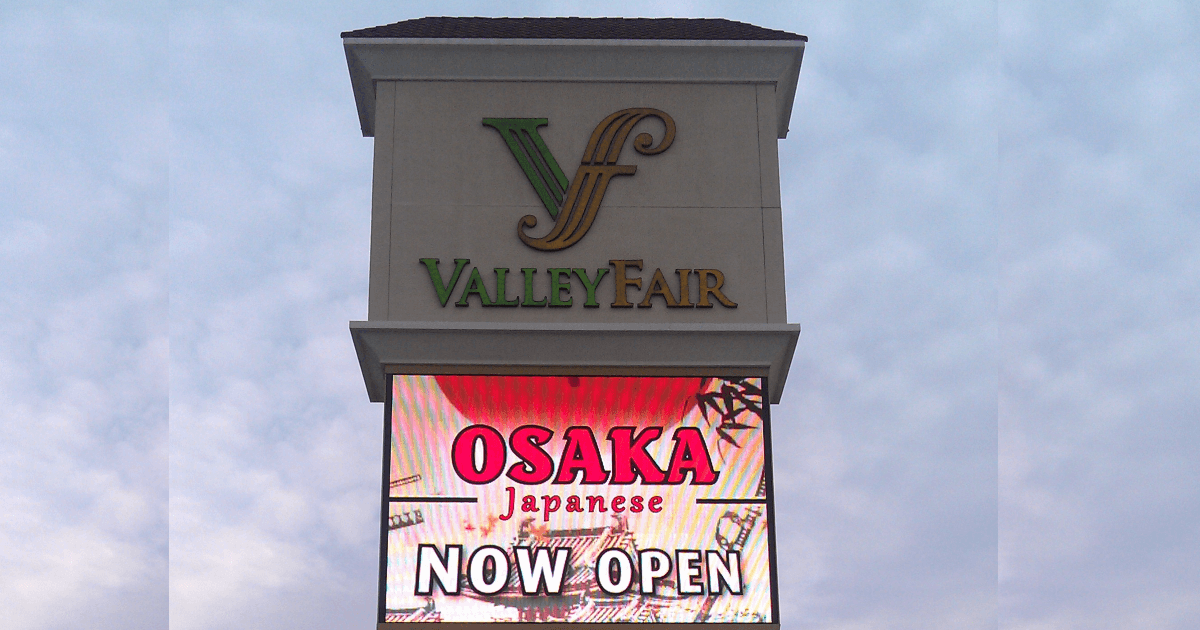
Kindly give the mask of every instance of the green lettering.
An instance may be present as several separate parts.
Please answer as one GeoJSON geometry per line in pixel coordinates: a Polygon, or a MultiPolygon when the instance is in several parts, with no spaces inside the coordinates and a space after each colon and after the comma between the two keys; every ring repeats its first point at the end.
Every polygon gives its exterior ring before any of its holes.
{"type": "Polygon", "coordinates": [[[473,294],[479,296],[482,306],[493,306],[495,304],[489,295],[483,282],[478,268],[474,267],[469,277],[468,282],[455,306],[462,307],[469,307],[468,297],[473,294]]]}
{"type": "Polygon", "coordinates": [[[519,302],[517,299],[509,300],[506,294],[506,275],[509,270],[508,268],[495,268],[494,270],[497,277],[497,282],[496,301],[493,306],[514,307],[518,306],[519,302]]]}
{"type": "Polygon", "coordinates": [[[555,307],[568,307],[572,305],[572,299],[569,295],[570,291],[570,278],[571,270],[566,268],[551,268],[547,270],[551,277],[550,306],[555,307]],[[562,299],[561,292],[565,290],[569,294],[565,301],[562,299]],[[566,275],[566,280],[561,279],[566,275]]]}
{"type": "Polygon", "coordinates": [[[546,118],[484,118],[482,124],[496,129],[502,137],[552,218],[556,218],[559,212],[559,206],[562,202],[570,183],[538,132],[538,128],[549,124],[546,118]]]}
{"type": "Polygon", "coordinates": [[[448,287],[443,283],[439,269],[440,260],[435,258],[422,258],[418,261],[425,264],[442,307],[445,307],[447,303],[452,291],[456,285],[462,271],[466,264],[469,264],[469,259],[454,259],[455,264],[455,268],[448,287]]]}
{"type": "Polygon", "coordinates": [[[524,299],[520,305],[524,307],[543,307],[547,305],[547,299],[543,298],[538,301],[533,301],[533,275],[537,270],[533,268],[521,268],[524,276],[524,299]]]}
{"type": "Polygon", "coordinates": [[[578,268],[572,270],[576,276],[579,277],[584,286],[587,293],[587,297],[584,306],[595,308],[600,306],[595,298],[595,291],[602,277],[608,272],[608,268],[601,268],[597,269],[597,274],[594,280],[590,280],[587,275],[586,269],[578,268]]]}

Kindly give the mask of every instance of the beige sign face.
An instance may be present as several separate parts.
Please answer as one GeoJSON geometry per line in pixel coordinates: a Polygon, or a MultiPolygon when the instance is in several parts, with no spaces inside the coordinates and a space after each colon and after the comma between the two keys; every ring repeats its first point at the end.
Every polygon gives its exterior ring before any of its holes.
{"type": "Polygon", "coordinates": [[[464,82],[381,82],[377,89],[376,156],[370,319],[400,321],[617,323],[783,323],[782,258],[774,126],[774,88],[751,85],[464,82]]]}

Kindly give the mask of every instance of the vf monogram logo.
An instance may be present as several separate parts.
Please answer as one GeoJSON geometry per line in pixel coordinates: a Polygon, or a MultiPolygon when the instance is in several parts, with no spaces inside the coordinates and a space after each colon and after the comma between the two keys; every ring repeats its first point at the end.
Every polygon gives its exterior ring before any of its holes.
{"type": "Polygon", "coordinates": [[[539,223],[534,215],[525,215],[518,224],[518,237],[529,247],[544,251],[562,250],[578,242],[587,232],[595,220],[609,183],[614,176],[633,176],[637,165],[622,165],[617,162],[628,135],[636,124],[647,117],[659,118],[665,125],[665,134],[656,146],[650,133],[641,133],[633,139],[633,148],[642,155],[654,155],[666,151],[674,141],[676,129],[673,119],[663,111],[650,108],[630,108],[613,113],[597,125],[590,138],[573,180],[569,181],[539,134],[538,128],[548,124],[547,118],[484,118],[482,124],[496,129],[504,140],[555,223],[547,235],[534,238],[525,231],[539,223]]]}

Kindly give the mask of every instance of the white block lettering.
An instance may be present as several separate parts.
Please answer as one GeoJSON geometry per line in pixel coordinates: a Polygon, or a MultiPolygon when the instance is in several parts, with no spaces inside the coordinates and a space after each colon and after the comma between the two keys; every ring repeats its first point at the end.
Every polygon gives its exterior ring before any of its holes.
{"type": "Polygon", "coordinates": [[[461,572],[461,563],[462,547],[458,545],[447,545],[445,555],[439,554],[435,545],[420,544],[418,548],[417,559],[417,574],[415,594],[420,595],[432,595],[432,581],[436,580],[444,593],[453,595],[459,592],[459,576],[461,572]]]}
{"type": "Polygon", "coordinates": [[[678,593],[683,594],[703,594],[704,586],[701,576],[701,552],[694,550],[676,550],[676,563],[678,575],[678,593]]]}
{"type": "Polygon", "coordinates": [[[724,561],[722,561],[721,553],[716,551],[707,551],[706,556],[706,567],[708,579],[708,590],[710,594],[722,594],[722,588],[727,588],[730,593],[736,595],[742,595],[742,584],[740,570],[740,554],[736,551],[729,551],[724,561]]]}
{"type": "Polygon", "coordinates": [[[506,585],[509,577],[509,561],[503,550],[495,546],[488,545],[480,547],[473,552],[469,561],[468,574],[468,581],[472,589],[481,594],[488,595],[499,593],[506,585]],[[492,576],[490,580],[486,579],[489,559],[491,563],[492,576]]]}
{"type": "Polygon", "coordinates": [[[646,595],[655,593],[656,580],[668,575],[671,570],[671,558],[666,552],[656,549],[647,549],[639,552],[639,564],[641,579],[641,592],[646,595]]]}
{"type": "Polygon", "coordinates": [[[548,595],[560,595],[566,568],[569,564],[570,548],[555,548],[553,562],[551,560],[550,550],[546,548],[539,548],[532,552],[532,561],[530,547],[518,547],[514,550],[516,558],[523,595],[534,595],[543,588],[548,595]]]}
{"type": "Polygon", "coordinates": [[[611,595],[624,594],[629,588],[632,581],[632,562],[629,556],[621,549],[609,548],[598,555],[595,571],[599,585],[604,592],[611,595]]]}

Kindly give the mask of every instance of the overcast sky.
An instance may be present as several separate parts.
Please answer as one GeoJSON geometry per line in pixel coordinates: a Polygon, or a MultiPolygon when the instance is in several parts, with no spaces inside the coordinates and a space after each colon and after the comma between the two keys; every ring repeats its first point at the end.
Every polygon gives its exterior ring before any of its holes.
{"type": "Polygon", "coordinates": [[[1188,2],[1076,3],[917,3],[820,1],[788,4],[699,2],[257,3],[4,3],[0,16],[0,612],[6,629],[176,629],[181,630],[371,628],[375,616],[382,405],[368,402],[346,323],[366,318],[371,140],[361,137],[339,32],[428,15],[724,17],[809,35],[789,136],[780,142],[790,320],[804,328],[782,403],[773,410],[781,616],[786,630],[1200,628],[1200,221],[1200,11],[1188,2]]]}

